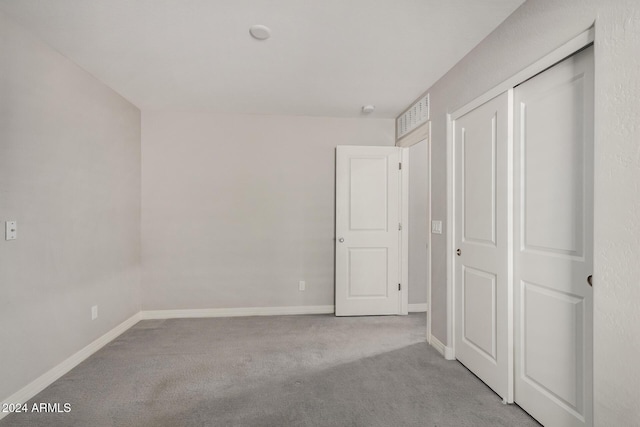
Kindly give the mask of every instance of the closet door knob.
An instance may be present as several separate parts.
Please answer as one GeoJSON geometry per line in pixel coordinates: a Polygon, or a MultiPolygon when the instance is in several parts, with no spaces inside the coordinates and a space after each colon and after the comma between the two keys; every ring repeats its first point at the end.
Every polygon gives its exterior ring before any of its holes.
{"type": "Polygon", "coordinates": [[[458,256],[461,256],[461,251],[462,250],[458,249],[457,248],[456,253],[458,256]]]}
{"type": "Polygon", "coordinates": [[[344,241],[344,238],[340,238],[337,240],[341,243],[345,242],[344,241]]]}

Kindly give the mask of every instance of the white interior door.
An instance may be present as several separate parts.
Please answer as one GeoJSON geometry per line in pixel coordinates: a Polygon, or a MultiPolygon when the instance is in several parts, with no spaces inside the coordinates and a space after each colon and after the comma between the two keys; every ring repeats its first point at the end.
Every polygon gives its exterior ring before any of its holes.
{"type": "Polygon", "coordinates": [[[400,199],[401,171],[399,167],[401,156],[399,147],[338,146],[336,158],[336,289],[335,303],[337,316],[362,315],[379,315],[400,314],[400,199]]]}
{"type": "Polygon", "coordinates": [[[510,372],[511,364],[508,308],[509,304],[509,283],[508,256],[509,244],[507,211],[508,205],[508,171],[509,111],[510,93],[504,93],[454,120],[455,180],[455,259],[455,356],[506,401],[511,401],[510,372]]]}
{"type": "Polygon", "coordinates": [[[593,313],[592,290],[586,279],[592,274],[593,251],[593,48],[588,48],[527,81],[515,89],[515,265],[515,282],[516,402],[547,427],[592,425],[592,392],[593,313]]]}

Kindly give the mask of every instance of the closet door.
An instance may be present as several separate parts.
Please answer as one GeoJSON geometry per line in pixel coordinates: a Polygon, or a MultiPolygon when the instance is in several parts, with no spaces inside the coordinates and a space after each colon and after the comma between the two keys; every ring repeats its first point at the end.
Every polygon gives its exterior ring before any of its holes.
{"type": "Polygon", "coordinates": [[[547,427],[592,425],[593,296],[588,278],[592,273],[593,249],[593,48],[587,48],[515,88],[515,193],[514,197],[515,231],[515,350],[516,354],[515,401],[547,427]]]}
{"type": "Polygon", "coordinates": [[[455,276],[455,357],[465,365],[505,400],[511,401],[509,380],[511,363],[508,350],[511,346],[508,310],[509,302],[508,249],[508,183],[509,93],[504,93],[458,118],[453,122],[455,159],[455,254],[454,258],[455,276]]]}

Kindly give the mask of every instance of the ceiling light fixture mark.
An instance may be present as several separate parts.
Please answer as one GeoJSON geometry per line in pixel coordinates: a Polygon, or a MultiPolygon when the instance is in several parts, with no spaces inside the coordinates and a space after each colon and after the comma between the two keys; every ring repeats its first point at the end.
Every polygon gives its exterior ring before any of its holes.
{"type": "Polygon", "coordinates": [[[265,40],[271,37],[271,31],[268,27],[264,25],[257,24],[252,26],[251,26],[249,31],[252,37],[258,40],[265,40]]]}

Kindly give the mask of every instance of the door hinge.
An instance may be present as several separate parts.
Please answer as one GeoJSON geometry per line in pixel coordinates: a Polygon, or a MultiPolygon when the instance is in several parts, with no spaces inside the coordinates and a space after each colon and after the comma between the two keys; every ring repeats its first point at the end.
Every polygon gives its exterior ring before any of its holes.
{"type": "Polygon", "coordinates": [[[398,291],[401,291],[401,285],[399,282],[398,287],[398,291]]]}
{"type": "Polygon", "coordinates": [[[402,164],[400,161],[399,166],[399,170],[403,169],[402,168],[402,164]]]}
{"type": "Polygon", "coordinates": [[[399,231],[403,230],[402,229],[402,225],[403,224],[399,223],[398,228],[399,231]]]}

